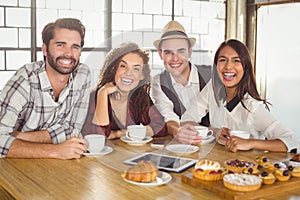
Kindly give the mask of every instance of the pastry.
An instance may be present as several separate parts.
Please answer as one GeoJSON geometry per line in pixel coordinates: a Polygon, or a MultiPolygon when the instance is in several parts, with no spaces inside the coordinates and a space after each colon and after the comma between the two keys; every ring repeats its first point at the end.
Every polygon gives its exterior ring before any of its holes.
{"type": "Polygon", "coordinates": [[[300,162],[300,154],[295,154],[290,160],[292,161],[299,162],[300,162]]]}
{"type": "Polygon", "coordinates": [[[223,178],[223,182],[225,186],[226,187],[232,190],[244,192],[248,191],[252,191],[257,190],[261,187],[262,183],[262,179],[255,175],[243,174],[239,174],[235,173],[233,174],[226,174],[223,178]]]}
{"type": "Polygon", "coordinates": [[[257,156],[256,159],[257,162],[260,167],[265,167],[269,165],[270,165],[269,161],[266,156],[260,155],[262,156],[257,156]]]}
{"type": "Polygon", "coordinates": [[[123,175],[122,173],[122,177],[128,180],[138,182],[150,182],[155,181],[157,176],[158,176],[158,169],[152,162],[148,161],[143,161],[143,160],[139,162],[134,166],[130,167],[123,175]]]}
{"type": "Polygon", "coordinates": [[[264,171],[260,174],[259,175],[259,176],[262,180],[264,184],[272,184],[276,181],[276,177],[272,174],[274,173],[269,173],[265,171],[264,171]]]}
{"type": "Polygon", "coordinates": [[[277,163],[273,164],[275,165],[267,165],[262,169],[265,171],[269,173],[274,173],[279,167],[278,168],[279,164],[277,163]]]}
{"type": "Polygon", "coordinates": [[[274,174],[277,179],[277,180],[282,181],[286,181],[290,179],[291,175],[287,169],[283,169],[281,168],[279,169],[274,172],[274,174]]]}
{"type": "Polygon", "coordinates": [[[252,167],[248,168],[247,168],[243,170],[243,173],[248,174],[252,174],[257,175],[261,172],[256,168],[250,168],[252,167]]]}
{"type": "Polygon", "coordinates": [[[228,160],[224,162],[224,167],[228,169],[230,171],[236,173],[243,173],[244,170],[251,168],[254,170],[257,169],[257,165],[256,163],[243,160],[236,159],[234,160],[228,160]]]}
{"type": "Polygon", "coordinates": [[[295,167],[291,165],[290,166],[289,164],[288,169],[290,172],[292,177],[300,177],[300,166],[295,166],[295,167]]]}
{"type": "Polygon", "coordinates": [[[292,165],[293,167],[297,166],[300,167],[300,154],[296,154],[293,156],[292,157],[289,161],[289,165],[292,165]]]}
{"type": "Polygon", "coordinates": [[[228,173],[228,170],[225,168],[221,167],[220,163],[214,161],[208,160],[201,160],[196,163],[194,168],[193,171],[193,176],[198,179],[202,180],[211,181],[221,180],[222,179],[224,175],[228,173]]]}

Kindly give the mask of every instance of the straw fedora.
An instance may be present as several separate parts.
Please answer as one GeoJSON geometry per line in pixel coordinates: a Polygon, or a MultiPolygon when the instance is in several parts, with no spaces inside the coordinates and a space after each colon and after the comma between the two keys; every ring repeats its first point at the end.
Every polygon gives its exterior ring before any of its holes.
{"type": "Polygon", "coordinates": [[[194,46],[195,42],[196,42],[196,38],[190,37],[188,37],[183,26],[179,23],[176,21],[173,20],[169,22],[168,23],[165,27],[164,26],[163,33],[160,39],[153,42],[154,46],[158,49],[159,49],[159,46],[160,42],[167,39],[182,38],[189,40],[191,47],[194,46]]]}

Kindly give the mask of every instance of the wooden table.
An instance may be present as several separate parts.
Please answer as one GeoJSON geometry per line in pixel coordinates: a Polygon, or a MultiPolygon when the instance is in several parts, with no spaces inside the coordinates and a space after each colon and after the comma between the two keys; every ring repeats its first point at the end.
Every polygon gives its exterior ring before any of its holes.
{"type": "MultiPolygon", "coordinates": [[[[150,143],[140,146],[131,146],[118,139],[117,140],[109,141],[107,145],[111,146],[114,150],[112,153],[98,157],[82,157],[81,159],[73,160],[43,159],[0,159],[0,178],[1,192],[0,199],[28,199],[32,200],[55,199],[70,199],[74,200],[79,199],[103,199],[107,200],[114,199],[155,199],[159,200],[168,199],[183,199],[187,200],[194,199],[222,199],[213,192],[203,189],[195,188],[181,181],[181,176],[189,172],[189,170],[181,173],[170,173],[173,179],[166,185],[148,188],[138,186],[125,182],[120,175],[129,167],[121,162],[126,159],[138,154],[145,152],[153,151],[165,154],[175,155],[164,150],[158,150],[150,147],[150,143]]],[[[248,151],[233,153],[229,152],[222,146],[215,143],[200,146],[200,151],[190,155],[182,156],[191,158],[200,159],[206,158],[218,161],[222,163],[228,159],[244,159],[253,160],[256,156],[264,153],[259,151],[248,151]]],[[[300,188],[276,195],[276,199],[287,199],[291,197],[296,197],[300,198],[300,188]]],[[[265,153],[269,159],[272,161],[279,161],[289,158],[291,155],[287,153],[265,153]]],[[[275,199],[271,194],[265,194],[264,199],[275,199]]]]}

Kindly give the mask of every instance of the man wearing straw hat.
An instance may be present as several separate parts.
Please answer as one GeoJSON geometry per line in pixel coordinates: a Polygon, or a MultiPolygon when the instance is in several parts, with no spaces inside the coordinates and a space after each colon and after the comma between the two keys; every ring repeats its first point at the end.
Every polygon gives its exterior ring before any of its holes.
{"type": "MultiPolygon", "coordinates": [[[[177,134],[180,123],[181,116],[189,105],[191,99],[195,97],[202,89],[210,78],[211,74],[211,66],[197,65],[192,64],[189,60],[192,54],[192,48],[197,40],[192,37],[188,37],[183,26],[176,21],[171,20],[164,28],[161,38],[153,43],[157,50],[160,57],[163,61],[165,67],[164,71],[153,78],[152,96],[159,110],[164,117],[167,124],[169,134],[170,134],[177,138],[181,143],[196,144],[201,143],[201,137],[195,135],[181,134],[182,135],[177,134]]],[[[202,119],[202,125],[208,126],[209,124],[208,116],[202,119]]]]}

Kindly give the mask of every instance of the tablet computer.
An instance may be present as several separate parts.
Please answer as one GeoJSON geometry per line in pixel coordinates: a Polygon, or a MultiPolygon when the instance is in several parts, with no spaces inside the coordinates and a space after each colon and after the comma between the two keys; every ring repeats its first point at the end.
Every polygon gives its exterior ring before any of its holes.
{"type": "Polygon", "coordinates": [[[156,164],[157,168],[160,170],[168,171],[173,172],[181,172],[189,168],[194,165],[198,161],[194,159],[192,159],[172,156],[160,154],[158,154],[147,152],[149,153],[144,153],[142,154],[123,161],[124,163],[129,165],[133,165],[137,164],[140,160],[150,161],[156,164]]]}

